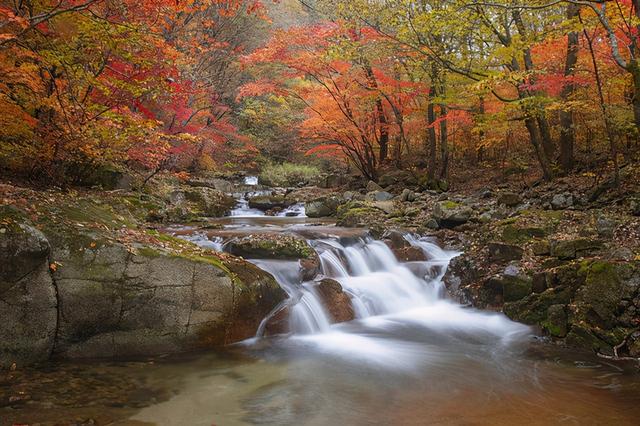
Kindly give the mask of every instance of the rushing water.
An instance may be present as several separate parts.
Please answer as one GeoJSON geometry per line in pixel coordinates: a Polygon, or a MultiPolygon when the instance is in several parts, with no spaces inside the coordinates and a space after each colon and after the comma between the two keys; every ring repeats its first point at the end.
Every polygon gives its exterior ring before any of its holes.
{"type": "Polygon", "coordinates": [[[638,409],[640,402],[640,381],[635,365],[609,363],[587,354],[566,351],[538,341],[529,327],[510,321],[504,315],[465,308],[448,299],[441,279],[454,252],[442,249],[428,239],[407,235],[407,242],[423,251],[427,261],[399,263],[384,242],[367,237],[363,231],[344,230],[330,226],[308,226],[293,218],[254,218],[221,230],[183,230],[181,236],[205,247],[222,250],[226,240],[239,232],[294,232],[307,238],[320,257],[322,274],[339,282],[351,300],[356,320],[335,325],[317,290],[317,281],[303,282],[297,261],[253,260],[260,267],[272,273],[288,294],[290,332],[282,335],[260,336],[219,352],[133,363],[53,364],[41,369],[23,371],[19,384],[0,386],[0,390],[29,393],[31,402],[18,409],[0,409],[0,425],[16,423],[96,419],[98,424],[221,425],[261,424],[270,425],[456,425],[639,424],[638,409]]]}

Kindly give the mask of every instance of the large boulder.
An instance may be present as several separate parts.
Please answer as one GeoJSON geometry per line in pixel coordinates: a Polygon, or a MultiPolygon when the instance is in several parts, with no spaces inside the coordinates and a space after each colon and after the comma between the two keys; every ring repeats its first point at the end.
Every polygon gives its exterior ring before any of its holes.
{"type": "Polygon", "coordinates": [[[0,368],[14,364],[24,365],[46,360],[53,356],[59,358],[120,358],[180,352],[236,342],[254,336],[263,318],[286,299],[286,295],[272,276],[243,260],[226,255],[207,254],[186,242],[159,235],[148,236],[148,240],[161,239],[162,245],[114,242],[114,234],[102,227],[88,227],[73,221],[48,221],[43,233],[27,223],[2,216],[0,220],[0,254],[5,264],[0,273],[0,368]]]}
{"type": "Polygon", "coordinates": [[[433,219],[435,219],[442,228],[453,228],[466,223],[470,220],[473,214],[473,210],[469,207],[463,204],[452,201],[442,201],[435,204],[432,213],[433,219]]]}
{"type": "Polygon", "coordinates": [[[394,185],[417,185],[417,179],[413,176],[411,172],[402,170],[395,170],[387,173],[381,176],[378,180],[378,182],[382,187],[386,187],[394,185]]]}
{"type": "Polygon", "coordinates": [[[520,195],[512,192],[502,192],[498,197],[498,204],[504,205],[508,207],[514,207],[520,204],[522,200],[521,199],[520,195]]]}
{"type": "Polygon", "coordinates": [[[104,241],[91,241],[91,236],[83,235],[70,244],[53,243],[52,257],[61,265],[53,274],[57,286],[60,305],[58,333],[54,355],[63,358],[121,357],[179,352],[235,342],[254,336],[262,319],[287,296],[271,276],[245,261],[195,253],[180,255],[145,246],[132,250],[120,244],[114,244],[104,241]]]}
{"type": "Polygon", "coordinates": [[[283,209],[295,204],[295,201],[291,199],[286,199],[284,195],[260,195],[252,197],[248,200],[249,207],[264,211],[267,211],[275,209],[283,209]]]}
{"type": "Polygon", "coordinates": [[[311,218],[316,218],[333,216],[336,212],[338,207],[342,201],[339,197],[323,197],[310,202],[306,203],[305,207],[306,215],[311,218]]]}
{"type": "Polygon", "coordinates": [[[577,238],[579,239],[557,240],[551,242],[550,249],[550,254],[555,257],[566,260],[574,259],[585,255],[597,250],[601,249],[603,245],[601,241],[585,238],[577,238]]]}
{"type": "Polygon", "coordinates": [[[221,217],[226,215],[236,204],[236,200],[221,191],[202,186],[203,187],[189,187],[172,191],[168,197],[168,205],[160,215],[168,222],[185,222],[204,217],[221,217]]]}
{"type": "Polygon", "coordinates": [[[14,363],[20,366],[46,360],[52,351],[57,327],[57,309],[56,288],[51,276],[49,259],[50,251],[49,243],[43,234],[13,212],[3,208],[0,212],[0,276],[0,345],[0,369],[9,367],[14,363]]]}
{"type": "Polygon", "coordinates": [[[255,259],[304,259],[316,256],[316,252],[310,247],[306,241],[292,234],[253,234],[233,239],[227,244],[226,249],[229,253],[246,258],[255,259]]]}

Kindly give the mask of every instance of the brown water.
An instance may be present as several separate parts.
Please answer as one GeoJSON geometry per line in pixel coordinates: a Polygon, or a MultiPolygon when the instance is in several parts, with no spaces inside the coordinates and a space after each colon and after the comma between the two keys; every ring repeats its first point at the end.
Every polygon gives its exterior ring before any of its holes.
{"type": "Polygon", "coordinates": [[[42,368],[17,371],[0,380],[0,401],[5,407],[0,409],[0,425],[24,424],[205,425],[426,425],[541,425],[556,424],[579,425],[637,425],[640,413],[640,379],[635,365],[611,363],[586,355],[578,355],[533,342],[521,352],[493,353],[479,348],[463,353],[445,350],[426,356],[430,360],[415,369],[347,361],[274,342],[261,349],[235,348],[225,352],[194,355],[188,357],[121,363],[52,364],[42,368]]]}

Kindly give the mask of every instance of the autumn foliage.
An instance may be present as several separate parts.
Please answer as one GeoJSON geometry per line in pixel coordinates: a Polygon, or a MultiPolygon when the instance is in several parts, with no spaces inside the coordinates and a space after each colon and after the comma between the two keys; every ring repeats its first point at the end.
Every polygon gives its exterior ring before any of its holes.
{"type": "Polygon", "coordinates": [[[194,170],[201,166],[213,167],[214,159],[223,160],[225,146],[230,141],[243,142],[229,114],[230,107],[225,97],[225,86],[218,73],[233,66],[243,47],[221,30],[237,14],[262,15],[261,3],[223,0],[196,1],[152,0],[119,1],[105,0],[45,0],[28,2],[0,1],[0,139],[0,166],[16,173],[62,181],[80,182],[96,168],[124,164],[150,170],[169,169],[194,170]]]}

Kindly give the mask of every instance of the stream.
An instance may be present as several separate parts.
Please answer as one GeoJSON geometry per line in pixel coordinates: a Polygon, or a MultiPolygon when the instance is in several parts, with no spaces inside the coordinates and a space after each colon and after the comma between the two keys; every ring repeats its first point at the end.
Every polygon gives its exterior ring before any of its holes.
{"type": "Polygon", "coordinates": [[[302,206],[295,206],[274,218],[249,208],[245,193],[231,216],[216,220],[223,229],[182,227],[172,230],[177,235],[209,249],[221,251],[230,237],[253,233],[294,233],[307,239],[320,257],[322,274],[339,282],[351,300],[356,320],[334,325],[313,282],[303,282],[297,261],[252,260],[256,265],[272,274],[289,295],[289,334],[265,336],[262,328],[256,337],[219,351],[129,362],[56,363],[20,373],[33,401],[22,409],[0,411],[0,425],[73,421],[79,424],[160,425],[491,425],[605,424],[632,425],[640,423],[640,379],[633,365],[599,359],[590,354],[571,352],[542,341],[531,328],[511,321],[502,314],[483,312],[449,301],[442,280],[449,261],[459,253],[444,250],[428,239],[406,234],[407,242],[423,251],[428,261],[400,263],[385,244],[368,236],[365,230],[339,228],[326,221],[307,219],[302,206]]]}

